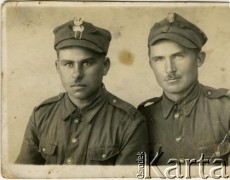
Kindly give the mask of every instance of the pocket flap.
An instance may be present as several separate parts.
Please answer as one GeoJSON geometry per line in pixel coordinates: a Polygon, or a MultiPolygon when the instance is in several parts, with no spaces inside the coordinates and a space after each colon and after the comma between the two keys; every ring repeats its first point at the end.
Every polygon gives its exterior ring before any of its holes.
{"type": "Polygon", "coordinates": [[[207,158],[214,157],[220,157],[225,155],[229,153],[230,151],[230,143],[226,141],[222,145],[221,142],[219,143],[214,144],[200,147],[198,148],[201,155],[202,152],[205,155],[203,156],[207,158]]]}
{"type": "Polygon", "coordinates": [[[104,161],[109,159],[113,157],[119,153],[119,149],[117,148],[104,148],[96,147],[92,147],[88,149],[88,156],[90,160],[100,161],[104,161]]]}
{"type": "Polygon", "coordinates": [[[39,152],[43,153],[41,154],[49,155],[53,155],[55,151],[57,144],[56,142],[44,140],[40,140],[39,148],[39,152]]]}

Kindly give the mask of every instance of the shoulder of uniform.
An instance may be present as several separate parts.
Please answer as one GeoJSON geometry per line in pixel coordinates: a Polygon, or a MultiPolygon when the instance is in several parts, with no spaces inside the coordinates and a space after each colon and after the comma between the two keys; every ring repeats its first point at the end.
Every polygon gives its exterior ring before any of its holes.
{"type": "Polygon", "coordinates": [[[55,103],[59,101],[64,97],[65,93],[60,93],[59,95],[49,98],[43,101],[40,105],[36,106],[35,110],[37,110],[41,107],[46,105],[55,103]]]}
{"type": "Polygon", "coordinates": [[[151,105],[155,104],[156,103],[162,99],[162,96],[158,97],[155,97],[147,100],[143,102],[139,105],[137,109],[139,110],[151,105]]]}
{"type": "Polygon", "coordinates": [[[138,112],[140,114],[136,108],[132,105],[125,101],[112,94],[108,92],[108,97],[109,103],[116,107],[116,108],[120,109],[124,111],[132,117],[132,119],[134,119],[138,112]]]}
{"type": "Polygon", "coordinates": [[[221,88],[218,89],[207,86],[201,85],[201,88],[204,95],[211,99],[215,99],[223,97],[229,97],[230,99],[230,91],[229,89],[221,88]]]}

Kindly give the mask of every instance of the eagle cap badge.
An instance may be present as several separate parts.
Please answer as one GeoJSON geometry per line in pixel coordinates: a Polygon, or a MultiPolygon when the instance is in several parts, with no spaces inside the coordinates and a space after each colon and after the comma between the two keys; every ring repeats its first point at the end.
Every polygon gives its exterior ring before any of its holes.
{"type": "Polygon", "coordinates": [[[169,22],[169,23],[173,23],[175,19],[175,14],[176,13],[172,12],[168,14],[167,18],[169,22]]]}
{"type": "Polygon", "coordinates": [[[76,17],[74,20],[73,32],[74,31],[75,32],[75,36],[73,37],[77,38],[77,32],[80,32],[79,40],[80,39],[82,38],[82,34],[84,30],[84,26],[82,25],[84,21],[83,20],[82,18],[77,19],[76,17]]]}

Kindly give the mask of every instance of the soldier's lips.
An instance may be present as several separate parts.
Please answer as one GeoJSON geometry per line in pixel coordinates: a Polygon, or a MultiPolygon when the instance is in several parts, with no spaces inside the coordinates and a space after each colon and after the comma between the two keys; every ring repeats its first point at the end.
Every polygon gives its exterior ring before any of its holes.
{"type": "Polygon", "coordinates": [[[85,88],[87,86],[84,84],[72,84],[71,87],[77,88],[82,89],[80,88],[85,88]]]}
{"type": "Polygon", "coordinates": [[[163,80],[169,82],[174,82],[178,81],[181,77],[176,77],[172,78],[167,78],[163,80]]]}

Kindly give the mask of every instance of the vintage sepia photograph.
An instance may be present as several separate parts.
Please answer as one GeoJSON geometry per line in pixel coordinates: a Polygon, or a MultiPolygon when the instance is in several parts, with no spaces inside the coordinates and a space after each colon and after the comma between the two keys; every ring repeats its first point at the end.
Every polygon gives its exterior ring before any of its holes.
{"type": "Polygon", "coordinates": [[[27,1],[29,2],[5,2],[2,6],[2,73],[2,111],[1,172],[3,178],[35,178],[40,179],[57,178],[136,178],[140,179],[149,178],[230,178],[230,42],[230,5],[226,2],[207,3],[201,2],[78,2],[27,1]]]}

